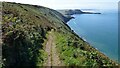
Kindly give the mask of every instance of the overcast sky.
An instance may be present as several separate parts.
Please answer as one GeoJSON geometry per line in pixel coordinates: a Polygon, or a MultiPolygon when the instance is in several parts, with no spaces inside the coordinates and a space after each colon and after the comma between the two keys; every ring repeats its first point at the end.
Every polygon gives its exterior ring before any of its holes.
{"type": "Polygon", "coordinates": [[[118,5],[118,1],[120,0],[0,0],[1,1],[5,1],[14,2],[21,3],[30,4],[39,5],[51,8],[56,9],[71,9],[75,8],[80,9],[78,8],[83,9],[104,9],[102,8],[107,9],[117,9],[118,5]]]}

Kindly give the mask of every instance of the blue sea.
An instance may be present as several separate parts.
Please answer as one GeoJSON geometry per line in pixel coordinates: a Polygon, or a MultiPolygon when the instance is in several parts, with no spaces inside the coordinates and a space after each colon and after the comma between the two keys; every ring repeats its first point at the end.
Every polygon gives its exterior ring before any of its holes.
{"type": "MultiPolygon", "coordinates": [[[[101,10],[97,11],[98,12],[103,13],[101,14],[77,14],[72,16],[76,18],[74,19],[72,19],[67,23],[76,34],[77,34],[89,43],[92,45],[90,46],[92,46],[100,51],[113,60],[118,62],[118,15],[117,11],[107,10],[101,10]]],[[[96,9],[95,11],[96,13],[96,9]]]]}

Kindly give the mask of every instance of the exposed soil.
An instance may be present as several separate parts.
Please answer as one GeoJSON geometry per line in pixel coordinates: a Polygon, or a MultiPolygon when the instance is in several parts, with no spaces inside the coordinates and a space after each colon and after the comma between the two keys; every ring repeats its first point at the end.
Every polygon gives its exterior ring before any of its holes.
{"type": "Polygon", "coordinates": [[[53,31],[49,32],[49,34],[47,42],[45,46],[45,51],[48,53],[47,60],[44,65],[45,66],[63,66],[63,64],[60,60],[59,56],[57,52],[56,46],[54,40],[55,37],[54,36],[52,32],[53,31]]]}

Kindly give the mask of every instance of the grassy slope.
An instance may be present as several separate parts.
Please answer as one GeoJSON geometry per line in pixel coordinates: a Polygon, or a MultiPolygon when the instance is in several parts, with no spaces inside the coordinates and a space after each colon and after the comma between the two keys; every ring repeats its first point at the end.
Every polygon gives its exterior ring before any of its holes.
{"type": "Polygon", "coordinates": [[[22,4],[10,3],[3,2],[3,12],[2,10],[3,16],[2,14],[3,19],[2,23],[3,39],[3,58],[4,66],[11,65],[17,65],[15,66],[24,65],[32,65],[36,66],[36,64],[42,65],[43,64],[45,60],[44,59],[46,56],[43,49],[44,44],[43,44],[45,39],[46,41],[46,35],[49,30],[54,29],[54,34],[56,38],[56,43],[61,60],[67,65],[78,65],[76,66],[83,65],[93,66],[100,65],[114,65],[116,64],[107,57],[92,47],[87,43],[77,36],[65,23],[65,17],[61,15],[61,14],[54,10],[44,7],[33,5],[22,4]]]}

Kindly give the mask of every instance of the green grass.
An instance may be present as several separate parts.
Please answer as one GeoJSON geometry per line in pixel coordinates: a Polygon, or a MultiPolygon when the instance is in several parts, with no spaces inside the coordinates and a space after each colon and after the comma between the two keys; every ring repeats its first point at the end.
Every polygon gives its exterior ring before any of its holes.
{"type": "Polygon", "coordinates": [[[87,48],[92,48],[86,44],[84,44],[86,43],[80,40],[74,39],[75,38],[71,36],[73,35],[69,33],[67,34],[65,34],[56,32],[54,33],[56,37],[56,42],[58,53],[59,51],[60,58],[66,65],[71,66],[89,66],[94,67],[98,66],[96,67],[101,66],[111,66],[115,64],[107,58],[102,55],[100,55],[101,53],[96,50],[92,49],[90,50],[87,48]],[[79,45],[79,44],[83,44],[84,45],[79,45]]]}

